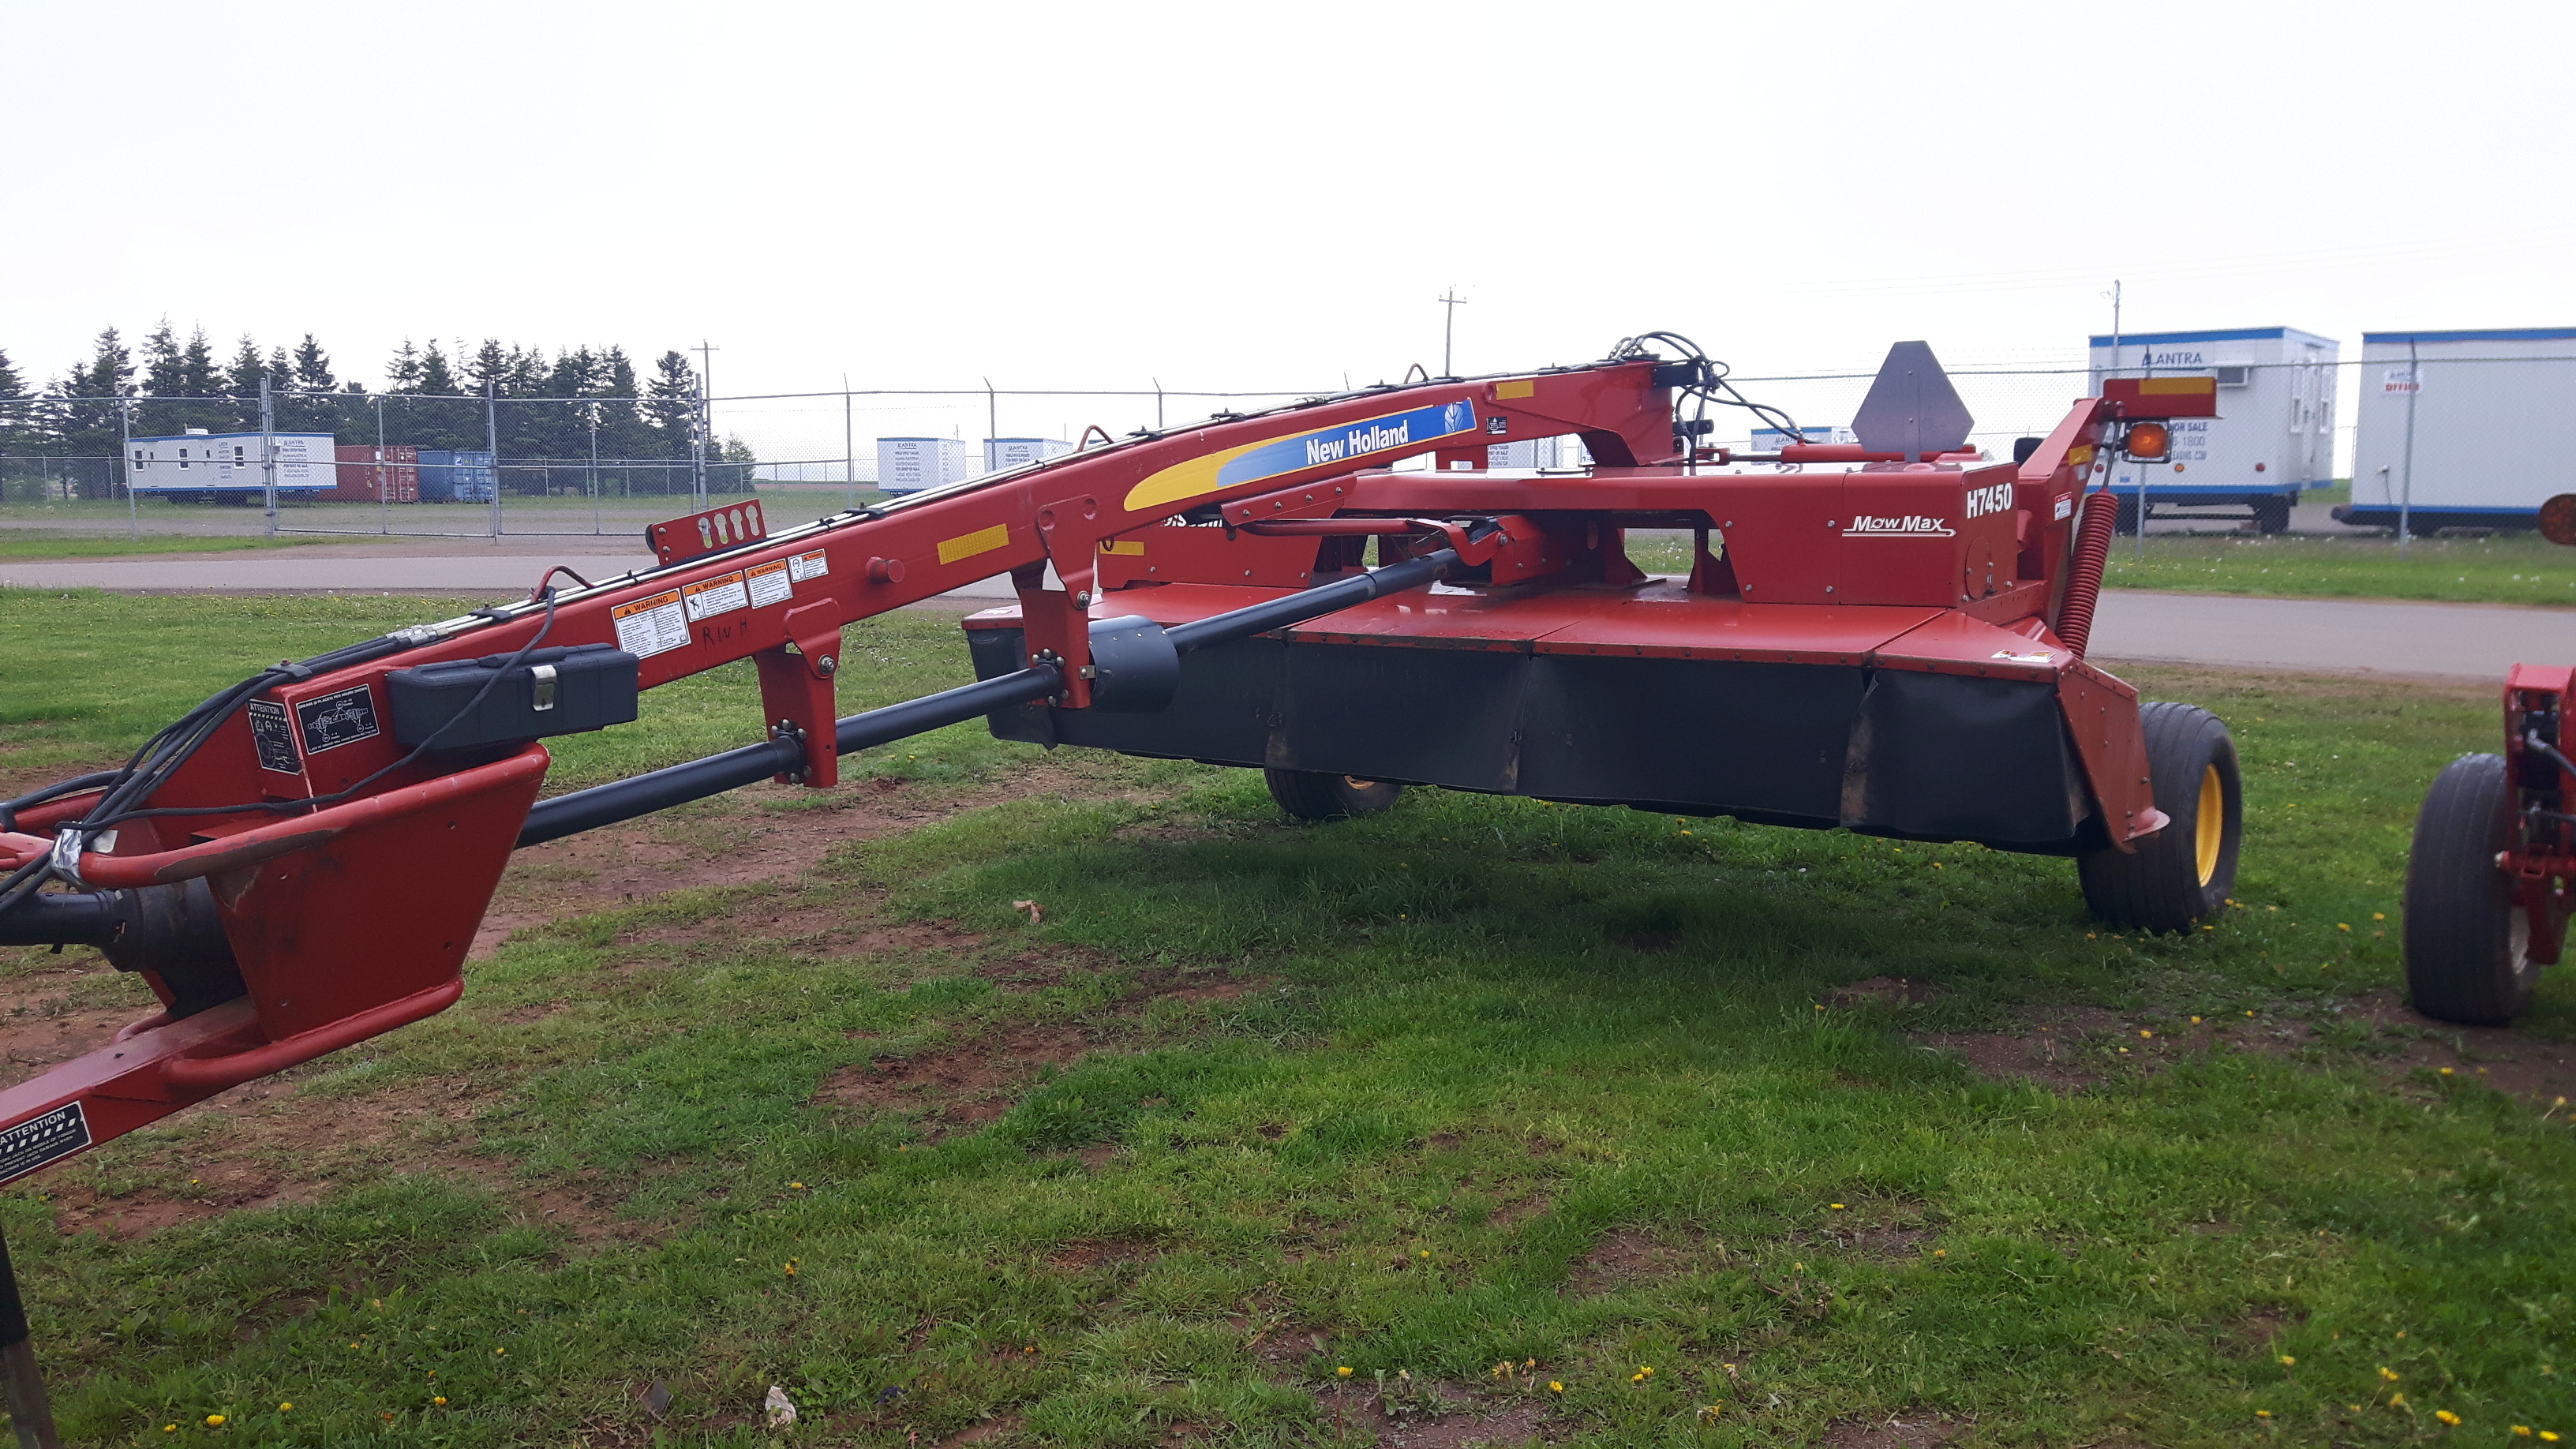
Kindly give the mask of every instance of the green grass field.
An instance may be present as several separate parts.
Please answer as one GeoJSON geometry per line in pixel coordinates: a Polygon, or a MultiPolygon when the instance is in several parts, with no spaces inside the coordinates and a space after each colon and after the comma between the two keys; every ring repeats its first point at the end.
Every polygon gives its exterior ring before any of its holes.
{"type": "Polygon", "coordinates": [[[272,540],[254,535],[182,535],[147,533],[140,535],[69,535],[58,530],[0,527],[0,559],[50,559],[112,557],[168,553],[227,552],[329,541],[311,536],[287,536],[272,540]]]}
{"type": "MultiPolygon", "coordinates": [[[[2490,692],[2163,671],[2140,682],[2228,717],[2247,763],[2248,833],[2236,911],[2190,938],[2128,939],[2087,922],[2066,861],[1415,790],[1388,816],[1319,827],[1283,822],[1249,773],[1004,747],[962,728],[858,762],[910,777],[810,801],[763,789],[630,826],[605,852],[722,854],[781,827],[830,837],[803,868],[537,919],[470,974],[457,1010],[125,1139],[0,1195],[73,1443],[596,1444],[1072,1445],[1465,1443],[2146,1445],[2516,1443],[2513,1426],[2576,1434],[2575,1148],[2566,1115],[2479,1085],[2480,1063],[2552,1058],[2576,1029],[2576,988],[2549,978],[2520,1035],[2461,1044],[2372,1013],[2399,980],[2392,930],[2412,808],[2436,768],[2495,733],[2490,692]],[[1966,1057],[2052,1041],[2051,1085],[1982,1077],[1966,1057]],[[1891,1413],[1943,1425],[1931,1438],[1854,1437],[1891,1413]],[[771,1384],[804,1414],[792,1434],[759,1427],[771,1384]],[[1937,987],[1927,1000],[1840,987],[1881,977],[1937,987]],[[167,1224],[132,1238],[84,1227],[105,1217],[167,1224]],[[880,799],[927,812],[889,826],[880,799]]],[[[441,612],[416,601],[123,599],[0,595],[0,765],[101,759],[246,666],[441,612]]],[[[747,678],[726,671],[648,697],[648,724],[564,744],[562,772],[578,781],[742,742],[758,714],[747,678]]],[[[863,626],[842,675],[845,703],[893,699],[964,677],[954,621],[898,616],[863,626]]],[[[33,951],[0,956],[21,1009],[43,1019],[143,1008],[134,982],[33,951]]],[[[503,895],[576,885],[581,869],[530,853],[503,895]]]]}

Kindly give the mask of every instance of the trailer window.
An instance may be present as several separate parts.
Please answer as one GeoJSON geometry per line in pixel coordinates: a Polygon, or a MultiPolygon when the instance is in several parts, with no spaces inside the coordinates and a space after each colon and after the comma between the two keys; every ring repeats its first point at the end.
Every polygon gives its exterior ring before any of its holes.
{"type": "Polygon", "coordinates": [[[233,450],[234,456],[233,461],[236,467],[244,466],[245,458],[245,449],[243,445],[235,445],[233,450]]]}
{"type": "Polygon", "coordinates": [[[190,466],[188,448],[182,447],[179,451],[178,467],[182,470],[186,470],[190,466]]]}

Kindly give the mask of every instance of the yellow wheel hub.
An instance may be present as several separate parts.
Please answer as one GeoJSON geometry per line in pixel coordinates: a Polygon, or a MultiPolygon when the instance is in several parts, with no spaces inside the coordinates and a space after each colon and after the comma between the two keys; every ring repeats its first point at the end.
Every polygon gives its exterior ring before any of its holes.
{"type": "Polygon", "coordinates": [[[2225,801],[2223,783],[2215,764],[2204,767],[2196,815],[2196,859],[2199,883],[2205,887],[2213,881],[2218,866],[2223,838],[2225,801]]]}

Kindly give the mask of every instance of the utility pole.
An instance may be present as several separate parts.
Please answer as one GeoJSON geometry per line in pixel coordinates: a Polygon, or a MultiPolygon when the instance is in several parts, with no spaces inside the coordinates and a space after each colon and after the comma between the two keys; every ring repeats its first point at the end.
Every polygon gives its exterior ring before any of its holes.
{"type": "Polygon", "coordinates": [[[266,537],[273,539],[277,532],[277,503],[274,424],[270,379],[263,372],[259,395],[259,408],[263,448],[263,485],[266,537]]]}
{"type": "Polygon", "coordinates": [[[593,504],[594,514],[594,537],[602,534],[602,526],[598,474],[598,445],[597,440],[598,406],[594,403],[586,406],[589,447],[589,456],[587,484],[593,504]]]}
{"type": "Polygon", "coordinates": [[[998,437],[998,427],[997,396],[988,377],[983,379],[988,397],[988,429],[986,437],[982,471],[991,471],[994,439],[998,437]]]}
{"type": "Polygon", "coordinates": [[[719,348],[704,339],[694,350],[700,352],[702,361],[699,373],[699,433],[693,459],[693,481],[694,509],[702,511],[709,506],[707,471],[708,456],[713,446],[711,399],[711,352],[719,348]]]}
{"type": "Polygon", "coordinates": [[[389,498],[390,488],[390,476],[385,438],[384,405],[383,394],[378,394],[374,400],[377,440],[375,449],[376,477],[380,503],[380,533],[389,536],[390,532],[389,498]]]}
{"type": "Polygon", "coordinates": [[[2397,551],[2401,559],[2407,556],[2411,531],[2411,489],[2417,401],[2422,385],[2416,339],[2409,336],[2409,365],[2407,375],[2407,408],[2399,516],[2397,551]]]}
{"type": "Polygon", "coordinates": [[[1456,306],[1465,304],[1465,300],[1454,296],[1454,285],[1444,291],[1444,296],[1438,299],[1446,309],[1444,316],[1444,355],[1443,377],[1455,376],[1453,361],[1454,319],[1456,306]]]}

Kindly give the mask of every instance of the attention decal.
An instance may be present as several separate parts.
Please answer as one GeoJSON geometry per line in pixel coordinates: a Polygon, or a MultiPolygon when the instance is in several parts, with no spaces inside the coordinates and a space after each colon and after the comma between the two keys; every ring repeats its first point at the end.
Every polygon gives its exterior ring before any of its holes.
{"type": "Polygon", "coordinates": [[[1479,424],[1472,402],[1461,400],[1255,442],[1183,462],[1150,475],[1128,492],[1123,505],[1131,511],[1155,507],[1319,467],[1355,463],[1376,455],[1478,431],[1479,424]]]}

